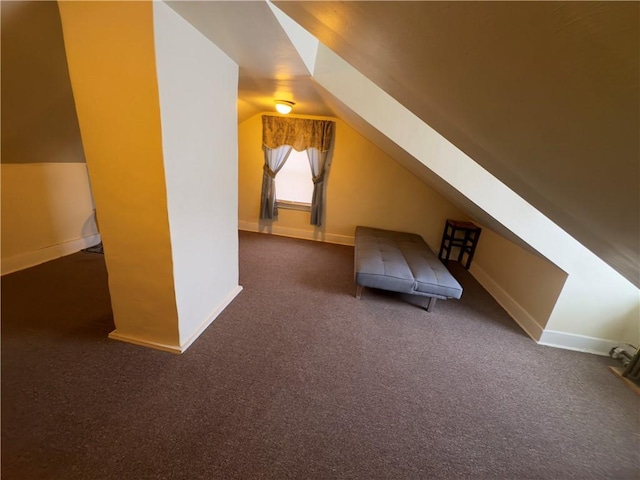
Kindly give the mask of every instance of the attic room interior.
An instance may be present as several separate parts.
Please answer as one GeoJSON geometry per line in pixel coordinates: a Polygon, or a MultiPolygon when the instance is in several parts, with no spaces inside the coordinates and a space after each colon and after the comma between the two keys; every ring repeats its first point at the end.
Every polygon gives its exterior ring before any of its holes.
{"type": "Polygon", "coordinates": [[[640,473],[638,396],[609,370],[612,348],[634,351],[640,344],[640,3],[628,2],[344,2],[262,1],[1,2],[2,38],[2,471],[6,478],[369,478],[632,478],[640,473]],[[356,299],[354,247],[357,226],[418,234],[436,254],[449,219],[478,225],[482,232],[469,268],[452,261],[446,266],[463,287],[462,298],[439,302],[427,313],[420,297],[367,289],[356,299]],[[313,224],[312,208],[279,208],[275,219],[261,216],[265,166],[264,117],[331,122],[333,137],[322,185],[321,220],[313,224]],[[288,115],[275,112],[276,99],[294,105],[288,115]],[[102,256],[85,250],[103,244],[102,256]]]}

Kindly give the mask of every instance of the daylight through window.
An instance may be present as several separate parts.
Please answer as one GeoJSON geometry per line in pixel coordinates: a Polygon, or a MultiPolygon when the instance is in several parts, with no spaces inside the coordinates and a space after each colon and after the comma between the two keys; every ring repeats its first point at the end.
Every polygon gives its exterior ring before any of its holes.
{"type": "Polygon", "coordinates": [[[288,204],[300,204],[310,206],[312,200],[313,188],[312,174],[308,157],[306,151],[300,151],[292,150],[286,162],[277,175],[276,184],[276,193],[278,205],[286,208],[288,204]]]}

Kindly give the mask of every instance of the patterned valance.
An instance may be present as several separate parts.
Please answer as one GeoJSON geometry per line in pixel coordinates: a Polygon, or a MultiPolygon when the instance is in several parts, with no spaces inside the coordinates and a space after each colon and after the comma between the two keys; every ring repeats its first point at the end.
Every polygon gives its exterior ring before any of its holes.
{"type": "Polygon", "coordinates": [[[297,151],[304,151],[311,147],[315,148],[322,152],[328,151],[331,145],[331,141],[334,129],[335,122],[327,120],[320,120],[286,117],[280,117],[264,115],[262,118],[263,122],[263,145],[272,149],[285,145],[290,145],[297,151]]]}

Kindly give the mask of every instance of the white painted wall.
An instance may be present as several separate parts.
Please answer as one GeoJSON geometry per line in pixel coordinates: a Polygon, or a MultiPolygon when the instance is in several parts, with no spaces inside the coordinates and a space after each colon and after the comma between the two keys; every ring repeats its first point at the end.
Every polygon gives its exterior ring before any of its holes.
{"type": "MultiPolygon", "coordinates": [[[[320,44],[312,75],[315,81],[369,123],[425,165],[569,275],[539,341],[543,343],[566,348],[577,348],[602,353],[614,342],[640,343],[640,300],[637,288],[520,197],[425,123],[410,111],[326,47],[320,44]],[[544,338],[547,331],[554,333],[553,341],[544,338]]],[[[300,32],[289,32],[293,42],[300,32]]],[[[288,29],[285,21],[283,28],[288,29]]]]}
{"type": "Polygon", "coordinates": [[[164,3],[154,2],[155,43],[162,126],[163,148],[176,299],[178,312],[180,344],[183,350],[207,327],[239,291],[237,213],[238,207],[237,96],[238,66],[215,45],[164,3]]]}
{"type": "Polygon", "coordinates": [[[8,273],[30,267],[80,250],[100,242],[94,218],[92,197],[90,189],[86,163],[27,163],[25,164],[1,164],[1,178],[2,274],[8,273]]]}

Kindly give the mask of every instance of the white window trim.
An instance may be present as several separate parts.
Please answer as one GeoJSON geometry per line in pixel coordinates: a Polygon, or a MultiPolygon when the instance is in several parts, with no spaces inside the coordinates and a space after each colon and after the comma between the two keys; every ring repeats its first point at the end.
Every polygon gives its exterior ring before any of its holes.
{"type": "Polygon", "coordinates": [[[309,203],[297,202],[285,200],[276,200],[277,208],[309,212],[311,211],[311,204],[309,203]]]}

